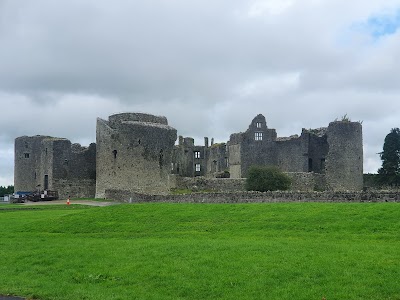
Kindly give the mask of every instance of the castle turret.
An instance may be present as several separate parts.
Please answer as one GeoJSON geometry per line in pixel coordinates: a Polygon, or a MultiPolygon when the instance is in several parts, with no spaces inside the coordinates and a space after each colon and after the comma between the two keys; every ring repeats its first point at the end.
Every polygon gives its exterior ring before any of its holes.
{"type": "Polygon", "coordinates": [[[327,140],[329,148],[325,163],[325,172],[328,189],[333,190],[362,190],[363,186],[363,151],[362,126],[360,122],[340,121],[330,122],[327,132],[327,140]]]}
{"type": "Polygon", "coordinates": [[[108,121],[99,118],[97,121],[97,161],[96,172],[97,176],[96,185],[96,197],[101,198],[105,197],[105,191],[108,189],[128,190],[133,192],[157,194],[167,193],[169,190],[169,176],[171,169],[172,153],[177,134],[176,130],[169,126],[166,118],[146,114],[136,113],[125,113],[110,116],[108,121]]]}

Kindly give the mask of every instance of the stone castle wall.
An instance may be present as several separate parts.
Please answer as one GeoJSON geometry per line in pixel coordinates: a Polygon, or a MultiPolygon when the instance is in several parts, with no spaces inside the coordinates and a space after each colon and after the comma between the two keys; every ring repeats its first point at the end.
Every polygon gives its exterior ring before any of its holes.
{"type": "Polygon", "coordinates": [[[326,183],[320,182],[318,189],[322,187],[332,190],[361,190],[363,186],[363,156],[362,127],[359,122],[341,121],[331,122],[327,128],[322,128],[306,130],[302,130],[301,136],[293,136],[286,138],[277,138],[275,130],[267,127],[264,116],[258,115],[252,121],[246,132],[232,134],[228,143],[230,172],[232,178],[239,178],[246,177],[248,169],[253,165],[264,166],[275,166],[284,172],[311,172],[325,175],[326,183]]]}
{"type": "Polygon", "coordinates": [[[41,142],[46,137],[40,136],[29,137],[27,136],[23,136],[15,139],[15,146],[14,169],[14,187],[15,191],[21,192],[25,192],[34,191],[37,189],[37,179],[38,175],[36,170],[36,166],[40,164],[41,156],[41,142]]]}
{"type": "Polygon", "coordinates": [[[192,178],[188,177],[183,177],[177,176],[176,179],[174,188],[183,190],[202,191],[228,192],[245,191],[245,183],[246,179],[240,178],[236,179],[230,178],[216,178],[196,177],[192,178]]]}
{"type": "Polygon", "coordinates": [[[60,199],[67,199],[68,197],[75,198],[94,198],[96,189],[96,183],[95,179],[55,179],[53,182],[52,189],[58,191],[60,199]]]}
{"type": "Polygon", "coordinates": [[[303,135],[300,137],[296,137],[281,141],[277,141],[276,144],[277,164],[278,168],[285,172],[308,172],[308,157],[303,154],[308,153],[308,149],[309,145],[308,137],[303,135]]]}
{"type": "Polygon", "coordinates": [[[172,154],[175,141],[177,136],[175,129],[169,126],[165,117],[160,117],[144,114],[120,114],[111,116],[108,121],[99,118],[97,121],[97,130],[96,137],[97,143],[96,198],[104,198],[105,190],[110,188],[121,189],[126,189],[137,192],[146,193],[164,194],[169,192],[169,177],[171,170],[172,154]]]}
{"type": "Polygon", "coordinates": [[[72,145],[70,141],[66,139],[43,136],[28,137],[26,136],[15,139],[15,192],[32,192],[40,190],[51,190],[59,192],[60,197],[66,197],[72,191],[79,191],[79,197],[94,197],[93,190],[95,186],[96,144],[91,144],[88,148],[82,147],[78,144],[72,145]]]}
{"type": "MultiPolygon", "coordinates": [[[[176,176],[174,179],[174,183],[171,187],[176,189],[185,190],[190,190],[194,192],[198,191],[219,192],[236,192],[245,191],[246,178],[218,178],[196,177],[193,178],[176,176]]],[[[285,172],[291,179],[291,184],[290,191],[321,191],[326,189],[325,175],[311,172],[285,172]]]]}
{"type": "Polygon", "coordinates": [[[326,169],[325,171],[328,189],[333,190],[363,190],[363,151],[362,130],[362,126],[359,122],[337,121],[329,124],[327,132],[327,142],[329,146],[329,150],[326,159],[326,169]]]}
{"type": "Polygon", "coordinates": [[[117,190],[106,190],[105,195],[107,199],[129,203],[144,203],[148,202],[163,203],[263,203],[286,202],[400,202],[400,192],[336,192],[332,191],[316,192],[297,192],[290,191],[262,192],[247,192],[225,193],[198,193],[179,195],[153,195],[133,193],[129,191],[117,190]]]}
{"type": "Polygon", "coordinates": [[[43,136],[23,137],[15,139],[15,191],[25,192],[45,189],[58,190],[61,195],[73,194],[93,197],[94,184],[96,184],[96,197],[103,198],[106,190],[126,190],[137,193],[158,194],[167,194],[170,188],[182,186],[195,187],[201,186],[207,190],[230,191],[243,189],[243,180],[233,180],[217,181],[203,179],[224,176],[221,172],[229,170],[231,179],[241,179],[246,177],[248,169],[253,165],[278,167],[292,178],[292,190],[307,191],[328,189],[332,191],[359,190],[363,189],[363,160],[362,127],[360,123],[347,121],[331,122],[327,128],[303,130],[300,137],[296,135],[286,138],[278,138],[275,129],[269,129],[264,116],[260,114],[253,119],[246,132],[231,134],[229,142],[209,145],[206,137],[204,146],[196,146],[192,138],[179,137],[179,145],[175,146],[176,130],[169,126],[166,117],[137,113],[123,113],[110,116],[107,120],[98,119],[96,133],[97,146],[92,143],[87,149],[66,139],[43,136]],[[181,179],[171,177],[171,173],[189,177],[203,176],[198,179],[181,179]]]}

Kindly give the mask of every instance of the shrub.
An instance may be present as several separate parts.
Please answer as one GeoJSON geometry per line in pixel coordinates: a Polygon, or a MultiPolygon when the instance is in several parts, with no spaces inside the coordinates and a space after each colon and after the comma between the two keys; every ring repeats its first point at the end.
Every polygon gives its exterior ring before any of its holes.
{"type": "Polygon", "coordinates": [[[216,178],[230,178],[230,172],[227,170],[222,171],[224,172],[220,172],[216,174],[216,178]]]}
{"type": "Polygon", "coordinates": [[[247,175],[246,184],[246,189],[249,191],[259,191],[263,192],[265,191],[286,190],[290,188],[291,181],[290,177],[283,173],[278,168],[272,167],[268,167],[252,166],[249,170],[247,175]]]}

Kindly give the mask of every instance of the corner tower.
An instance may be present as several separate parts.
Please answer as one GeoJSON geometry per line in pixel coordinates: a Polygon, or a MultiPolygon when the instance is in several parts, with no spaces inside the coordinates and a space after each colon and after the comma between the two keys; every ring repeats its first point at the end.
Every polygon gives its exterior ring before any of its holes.
{"type": "Polygon", "coordinates": [[[123,113],[110,116],[108,121],[98,118],[97,123],[96,138],[97,142],[96,191],[96,197],[100,198],[104,198],[106,189],[112,189],[123,190],[142,193],[159,194],[163,194],[169,192],[169,176],[171,168],[172,157],[172,153],[177,135],[177,131],[168,125],[167,119],[163,117],[139,113],[123,113]]]}
{"type": "Polygon", "coordinates": [[[363,149],[362,126],[360,122],[340,121],[330,122],[326,133],[329,150],[326,159],[326,165],[325,172],[328,189],[333,190],[348,190],[353,191],[358,190],[362,190],[363,186],[363,149]]]}

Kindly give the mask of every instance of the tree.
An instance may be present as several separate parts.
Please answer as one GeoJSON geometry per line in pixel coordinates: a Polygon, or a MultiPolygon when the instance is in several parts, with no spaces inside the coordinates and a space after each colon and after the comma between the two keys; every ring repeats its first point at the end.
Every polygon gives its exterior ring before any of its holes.
{"type": "Polygon", "coordinates": [[[377,171],[380,176],[380,180],[382,184],[395,185],[400,185],[400,128],[393,128],[390,132],[385,138],[383,148],[383,150],[380,155],[382,162],[382,167],[377,171]]]}
{"type": "Polygon", "coordinates": [[[282,172],[277,168],[273,167],[267,167],[253,166],[249,168],[246,181],[246,189],[250,191],[259,191],[263,192],[265,191],[286,190],[290,188],[291,180],[287,175],[282,172]]]}
{"type": "Polygon", "coordinates": [[[13,194],[14,192],[14,186],[10,185],[6,187],[0,186],[0,197],[4,197],[2,196],[9,194],[13,194]]]}

